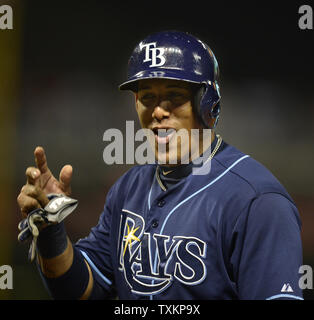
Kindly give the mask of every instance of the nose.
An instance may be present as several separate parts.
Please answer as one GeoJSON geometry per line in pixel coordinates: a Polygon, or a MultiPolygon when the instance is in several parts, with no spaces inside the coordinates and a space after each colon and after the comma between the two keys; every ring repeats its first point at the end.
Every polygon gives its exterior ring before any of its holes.
{"type": "Polygon", "coordinates": [[[165,118],[168,118],[170,115],[169,109],[171,104],[170,101],[161,101],[154,109],[152,114],[152,118],[156,119],[156,120],[160,121],[165,118]]]}

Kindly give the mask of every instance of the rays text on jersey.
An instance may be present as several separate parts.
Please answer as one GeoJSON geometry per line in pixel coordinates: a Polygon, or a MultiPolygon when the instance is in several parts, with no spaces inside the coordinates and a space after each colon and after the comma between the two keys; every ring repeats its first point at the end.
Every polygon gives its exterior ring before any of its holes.
{"type": "Polygon", "coordinates": [[[120,263],[120,271],[124,273],[124,277],[132,292],[144,295],[158,294],[168,288],[174,281],[178,281],[183,284],[188,285],[196,285],[202,282],[205,278],[207,273],[205,264],[203,260],[206,258],[206,243],[197,237],[187,236],[171,236],[156,233],[152,234],[145,232],[145,222],[142,216],[125,209],[122,210],[120,228],[120,237],[118,245],[118,251],[120,263]]]}

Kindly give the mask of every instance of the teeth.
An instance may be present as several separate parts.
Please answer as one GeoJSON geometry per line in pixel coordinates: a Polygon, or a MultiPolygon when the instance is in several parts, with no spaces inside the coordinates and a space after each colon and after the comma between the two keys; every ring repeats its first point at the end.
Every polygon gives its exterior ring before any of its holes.
{"type": "Polygon", "coordinates": [[[156,135],[158,135],[160,137],[166,137],[171,134],[176,130],[173,129],[159,129],[154,131],[156,135]]]}
{"type": "Polygon", "coordinates": [[[176,131],[175,129],[155,129],[154,131],[155,137],[155,141],[160,145],[169,143],[170,140],[176,131]]]}

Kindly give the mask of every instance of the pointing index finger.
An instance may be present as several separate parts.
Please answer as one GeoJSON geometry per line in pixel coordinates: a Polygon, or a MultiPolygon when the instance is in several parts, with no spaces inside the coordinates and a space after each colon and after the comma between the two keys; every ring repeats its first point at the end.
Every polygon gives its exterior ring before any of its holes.
{"type": "Polygon", "coordinates": [[[35,161],[38,168],[42,174],[43,174],[49,171],[48,164],[47,166],[47,161],[44,149],[42,147],[38,146],[39,147],[36,147],[34,151],[35,161]]]}

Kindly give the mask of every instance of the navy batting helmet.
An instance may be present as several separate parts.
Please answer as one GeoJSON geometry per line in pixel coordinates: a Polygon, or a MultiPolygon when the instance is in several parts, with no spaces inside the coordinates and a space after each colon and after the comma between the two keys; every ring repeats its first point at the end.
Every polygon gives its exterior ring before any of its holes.
{"type": "Polygon", "coordinates": [[[138,80],[156,78],[181,80],[200,85],[195,98],[195,103],[198,114],[205,127],[209,127],[210,119],[215,119],[214,128],[216,125],[219,117],[220,107],[220,97],[218,81],[219,71],[218,64],[214,54],[210,48],[204,42],[188,33],[175,31],[166,31],[152,34],[151,34],[136,46],[129,60],[127,81],[123,83],[118,87],[122,90],[128,90],[137,91],[138,80]]]}

